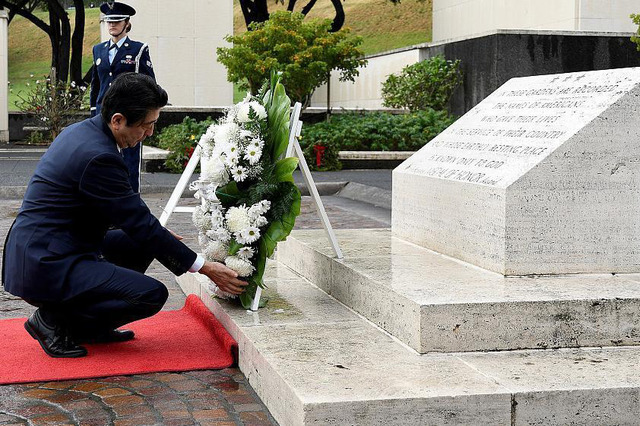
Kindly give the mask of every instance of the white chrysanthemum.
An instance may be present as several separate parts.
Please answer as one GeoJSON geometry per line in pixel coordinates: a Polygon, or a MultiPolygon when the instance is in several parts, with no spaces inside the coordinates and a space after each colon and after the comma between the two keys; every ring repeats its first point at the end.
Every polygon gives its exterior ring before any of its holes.
{"type": "MultiPolygon", "coordinates": [[[[222,157],[212,157],[205,159],[203,156],[201,167],[202,178],[208,180],[215,186],[222,186],[229,182],[230,177],[222,157]]],[[[215,194],[215,187],[213,191],[215,194]]]]}
{"type": "Polygon", "coordinates": [[[262,151],[254,148],[248,147],[247,146],[246,152],[243,158],[249,162],[249,164],[254,165],[259,161],[262,154],[262,151]]]}
{"type": "Polygon", "coordinates": [[[234,151],[233,153],[225,156],[224,160],[226,167],[230,168],[230,169],[238,165],[239,161],[239,155],[238,151],[234,151]]]}
{"type": "Polygon", "coordinates": [[[216,124],[212,124],[212,125],[208,127],[206,131],[202,134],[198,142],[198,143],[201,147],[204,143],[205,144],[213,143],[216,129],[217,125],[216,124]]]}
{"type": "Polygon", "coordinates": [[[221,168],[224,170],[224,165],[219,157],[215,157],[201,156],[201,179],[206,180],[212,179],[210,177],[216,176],[221,168]]]}
{"type": "Polygon", "coordinates": [[[220,227],[206,232],[206,235],[213,240],[217,240],[223,242],[227,242],[231,240],[231,233],[226,228],[222,227],[220,227]]]}
{"type": "Polygon", "coordinates": [[[271,202],[267,200],[263,200],[254,204],[249,208],[248,213],[249,217],[253,220],[255,220],[260,216],[265,214],[269,210],[271,206],[271,202]]]}
{"type": "Polygon", "coordinates": [[[261,150],[264,146],[264,141],[258,138],[253,138],[249,143],[248,147],[250,147],[254,149],[261,150]]]}
{"type": "Polygon", "coordinates": [[[227,243],[220,241],[210,241],[204,248],[204,254],[207,259],[211,261],[224,261],[228,254],[229,247],[227,243]]]}
{"type": "Polygon", "coordinates": [[[228,157],[231,156],[238,156],[239,154],[239,148],[237,144],[233,143],[227,143],[223,153],[228,157]]]}
{"type": "Polygon", "coordinates": [[[267,219],[263,216],[258,216],[253,222],[253,226],[258,227],[262,227],[268,224],[268,223],[267,219]]]}
{"type": "Polygon", "coordinates": [[[251,275],[255,269],[253,265],[248,261],[240,258],[236,256],[227,256],[225,259],[225,264],[231,269],[237,272],[240,277],[246,277],[251,275]]]}
{"type": "Polygon", "coordinates": [[[247,260],[251,258],[254,254],[254,250],[253,248],[249,246],[245,246],[245,247],[240,248],[238,252],[237,251],[237,256],[241,259],[247,260]]]}
{"type": "Polygon", "coordinates": [[[249,102],[243,102],[237,105],[236,120],[240,123],[246,123],[251,121],[250,114],[251,107],[251,103],[249,102]]]}
{"type": "Polygon", "coordinates": [[[239,130],[239,126],[231,121],[226,123],[220,124],[216,127],[214,135],[214,139],[216,144],[221,143],[227,143],[234,140],[237,136],[239,130]]]}
{"type": "Polygon", "coordinates": [[[198,244],[201,246],[207,245],[206,244],[210,241],[204,232],[200,232],[198,235],[198,244]]]}
{"type": "Polygon", "coordinates": [[[247,176],[247,171],[245,167],[239,165],[235,165],[237,166],[231,168],[231,174],[233,178],[236,182],[241,182],[245,180],[247,176]]]}
{"type": "Polygon", "coordinates": [[[244,205],[239,207],[230,207],[226,214],[227,226],[230,232],[238,232],[244,229],[249,227],[251,222],[248,213],[248,209],[244,205]]]}
{"type": "Polygon", "coordinates": [[[250,226],[234,234],[237,242],[241,244],[250,244],[256,241],[260,238],[260,232],[258,228],[253,226],[250,226]]]}
{"type": "Polygon", "coordinates": [[[193,222],[197,229],[201,230],[201,231],[205,232],[211,228],[211,223],[210,219],[206,213],[202,206],[196,206],[193,213],[192,218],[193,222]]]}

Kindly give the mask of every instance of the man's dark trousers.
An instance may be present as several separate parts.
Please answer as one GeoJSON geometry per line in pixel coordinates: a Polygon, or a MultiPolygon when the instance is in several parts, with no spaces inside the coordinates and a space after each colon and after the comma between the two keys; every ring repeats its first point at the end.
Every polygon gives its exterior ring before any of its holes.
{"type": "MultiPolygon", "coordinates": [[[[114,273],[110,279],[64,302],[39,304],[43,317],[64,325],[75,336],[82,338],[91,338],[117,328],[128,323],[157,314],[166,302],[168,295],[166,287],[160,282],[144,274],[154,257],[149,255],[121,230],[112,230],[107,232],[102,249],[104,261],[117,265],[114,273]]],[[[73,282],[73,270],[68,278],[73,282]]]]}

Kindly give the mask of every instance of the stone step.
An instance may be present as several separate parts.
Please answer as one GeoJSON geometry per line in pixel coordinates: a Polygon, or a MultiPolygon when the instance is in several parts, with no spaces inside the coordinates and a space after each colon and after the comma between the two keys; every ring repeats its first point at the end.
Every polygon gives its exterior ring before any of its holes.
{"type": "Polygon", "coordinates": [[[393,237],[388,230],[336,230],[345,259],[336,260],[323,230],[295,230],[286,241],[278,246],[278,260],[282,262],[332,296],[390,333],[420,353],[554,348],[590,346],[640,345],[640,274],[613,275],[607,274],[507,277],[450,258],[393,237]]]}
{"type": "Polygon", "coordinates": [[[640,347],[487,352],[441,353],[419,354],[280,264],[270,262],[266,276],[268,304],[257,312],[244,311],[238,304],[211,298],[208,287],[199,274],[185,274],[177,279],[186,294],[197,293],[239,343],[239,367],[277,421],[283,425],[309,425],[313,424],[354,425],[459,425],[592,424],[607,425],[636,424],[640,411],[640,376],[634,374],[640,361],[640,347]]]}

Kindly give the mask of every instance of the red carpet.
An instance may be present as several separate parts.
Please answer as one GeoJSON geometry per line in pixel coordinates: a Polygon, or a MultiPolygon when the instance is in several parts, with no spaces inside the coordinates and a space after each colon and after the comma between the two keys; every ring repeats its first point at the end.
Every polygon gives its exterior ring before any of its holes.
{"type": "Polygon", "coordinates": [[[237,344],[197,296],[190,295],[182,309],[175,311],[163,311],[150,318],[135,322],[123,327],[135,331],[136,337],[131,341],[119,343],[86,345],[89,354],[82,358],[68,359],[52,358],[46,355],[36,340],[32,339],[23,326],[26,318],[0,320],[0,384],[88,378],[158,372],[224,368],[232,366],[236,362],[237,344]]]}

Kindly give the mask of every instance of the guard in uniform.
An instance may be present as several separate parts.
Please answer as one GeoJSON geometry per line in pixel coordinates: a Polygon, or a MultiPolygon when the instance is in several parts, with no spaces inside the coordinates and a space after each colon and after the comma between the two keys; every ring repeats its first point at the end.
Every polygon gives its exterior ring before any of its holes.
{"type": "MultiPolygon", "coordinates": [[[[136,12],[133,7],[119,2],[108,2],[101,5],[100,9],[108,26],[110,36],[110,40],[93,46],[93,57],[94,63],[91,87],[90,103],[91,107],[91,116],[99,115],[103,97],[113,80],[123,72],[134,72],[148,75],[155,79],[153,68],[147,44],[129,39],[127,35],[131,28],[130,19],[136,12]]],[[[140,188],[141,156],[142,144],[138,144],[136,147],[124,149],[122,153],[129,172],[131,186],[135,192],[139,192],[140,188]]]]}

